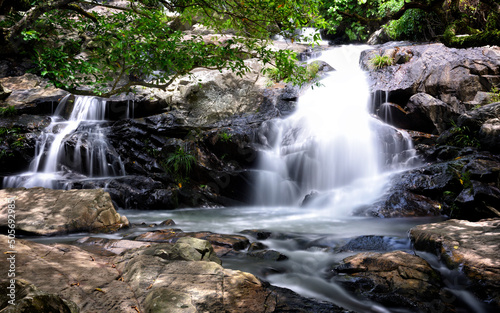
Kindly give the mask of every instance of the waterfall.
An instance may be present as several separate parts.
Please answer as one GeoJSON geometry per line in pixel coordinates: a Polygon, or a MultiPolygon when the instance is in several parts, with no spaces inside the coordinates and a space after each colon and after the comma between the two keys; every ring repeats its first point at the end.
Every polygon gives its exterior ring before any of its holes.
{"type": "Polygon", "coordinates": [[[16,176],[4,177],[3,187],[43,187],[57,189],[65,189],[71,180],[125,175],[124,165],[120,158],[108,142],[105,131],[102,126],[105,122],[106,101],[95,97],[75,97],[74,102],[69,100],[69,96],[63,99],[58,105],[53,116],[51,124],[44,130],[37,140],[36,145],[35,156],[28,172],[16,176]]]}
{"type": "Polygon", "coordinates": [[[269,121],[262,126],[260,130],[266,148],[260,152],[259,166],[255,200],[258,205],[298,205],[306,198],[308,203],[312,201],[315,206],[332,207],[341,214],[349,213],[354,208],[368,204],[381,195],[386,185],[387,172],[404,166],[414,155],[411,140],[408,135],[374,118],[370,113],[370,92],[366,76],[358,64],[361,51],[370,48],[366,46],[345,46],[323,52],[321,59],[336,69],[321,81],[322,87],[307,90],[299,99],[297,112],[285,119],[269,121]]]}

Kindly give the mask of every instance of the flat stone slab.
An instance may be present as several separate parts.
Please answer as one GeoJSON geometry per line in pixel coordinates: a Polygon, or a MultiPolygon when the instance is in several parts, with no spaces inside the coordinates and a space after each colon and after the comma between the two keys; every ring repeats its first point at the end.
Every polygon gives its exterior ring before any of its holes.
{"type": "Polygon", "coordinates": [[[500,307],[500,219],[490,219],[473,222],[453,219],[443,222],[416,226],[410,230],[410,237],[414,244],[415,249],[435,253],[448,267],[459,269],[470,279],[471,283],[469,289],[482,300],[493,303],[500,307]]]}
{"type": "Polygon", "coordinates": [[[82,231],[113,230],[129,225],[128,220],[117,213],[113,205],[109,194],[101,189],[83,190],[57,190],[38,187],[34,188],[10,188],[0,190],[0,229],[14,225],[16,230],[39,235],[52,235],[82,231]],[[9,212],[8,205],[15,208],[15,213],[9,212]]]}

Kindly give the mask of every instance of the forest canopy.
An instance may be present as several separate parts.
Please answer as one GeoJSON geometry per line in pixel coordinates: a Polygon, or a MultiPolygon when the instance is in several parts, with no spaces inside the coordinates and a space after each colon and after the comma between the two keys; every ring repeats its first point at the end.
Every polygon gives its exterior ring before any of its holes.
{"type": "Polygon", "coordinates": [[[1,21],[0,45],[4,47],[2,55],[23,53],[31,55],[41,75],[58,87],[75,94],[109,96],[130,91],[133,86],[151,87],[164,89],[180,76],[188,74],[195,68],[219,69],[228,68],[240,76],[249,70],[243,60],[247,58],[258,58],[265,64],[273,64],[280,72],[287,73],[296,84],[304,83],[303,69],[295,61],[295,53],[287,50],[277,50],[269,47],[271,35],[277,34],[293,38],[295,30],[307,26],[321,26],[322,20],[318,18],[319,0],[146,0],[111,1],[93,0],[23,0],[16,2],[0,0],[0,15],[6,17],[1,21]],[[214,34],[225,34],[225,36],[212,35],[209,39],[199,34],[187,34],[182,31],[182,25],[197,23],[210,28],[214,34]]]}
{"type": "Polygon", "coordinates": [[[134,86],[154,87],[164,89],[178,77],[188,74],[195,68],[219,69],[228,68],[240,76],[249,70],[243,61],[248,58],[258,58],[265,64],[272,64],[281,76],[296,84],[302,84],[308,81],[305,68],[297,64],[294,51],[273,49],[269,45],[272,35],[280,35],[293,40],[297,29],[309,26],[324,29],[342,39],[341,42],[364,41],[377,30],[383,30],[390,40],[440,41],[450,46],[461,47],[500,44],[500,0],[242,0],[22,0],[16,1],[0,0],[0,56],[23,54],[32,58],[39,74],[58,87],[75,94],[109,96],[131,91],[134,86]],[[200,34],[183,32],[183,26],[196,24],[207,26],[213,35],[208,37],[200,34]]]}
{"type": "Polygon", "coordinates": [[[343,33],[350,40],[357,40],[364,41],[371,34],[382,27],[392,40],[439,40],[450,46],[467,46],[496,44],[500,43],[499,29],[500,25],[500,5],[498,0],[324,0],[321,9],[321,13],[327,21],[330,32],[343,33]],[[455,37],[458,35],[471,35],[467,36],[455,37]]]}

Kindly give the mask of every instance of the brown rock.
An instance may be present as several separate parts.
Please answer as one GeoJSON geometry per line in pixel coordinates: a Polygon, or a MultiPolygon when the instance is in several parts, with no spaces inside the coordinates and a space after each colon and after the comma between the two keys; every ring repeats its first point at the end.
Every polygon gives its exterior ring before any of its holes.
{"type": "Polygon", "coordinates": [[[14,199],[15,213],[15,228],[20,231],[42,235],[52,235],[62,233],[76,232],[82,230],[91,231],[111,229],[113,230],[128,225],[128,221],[117,213],[113,205],[109,194],[101,189],[83,190],[55,190],[37,187],[28,189],[24,188],[12,188],[0,190],[0,199],[1,203],[0,214],[0,226],[8,227],[8,207],[9,199],[14,199]]]}
{"type": "Polygon", "coordinates": [[[336,273],[335,280],[348,289],[363,297],[368,298],[388,307],[405,307],[414,310],[429,311],[433,301],[439,301],[441,281],[439,274],[433,270],[426,261],[417,256],[400,251],[395,251],[386,253],[364,252],[344,259],[342,264],[335,268],[336,273]]]}
{"type": "Polygon", "coordinates": [[[410,236],[416,249],[426,251],[437,254],[448,267],[461,269],[467,276],[472,283],[466,287],[481,299],[500,305],[500,219],[489,219],[476,222],[471,222],[464,220],[450,220],[443,222],[416,226],[410,230],[410,236]]]}
{"type": "Polygon", "coordinates": [[[21,113],[35,114],[50,113],[53,104],[56,104],[69,93],[51,86],[47,88],[48,82],[45,80],[33,74],[27,73],[21,76],[0,78],[0,84],[11,91],[4,101],[5,101],[6,105],[13,105],[21,113]]]}
{"type": "Polygon", "coordinates": [[[175,243],[179,238],[188,237],[192,237],[209,241],[213,246],[218,256],[222,256],[232,251],[237,251],[245,249],[249,246],[249,240],[245,237],[240,235],[218,234],[210,232],[184,232],[179,229],[165,229],[145,233],[138,236],[134,240],[152,242],[164,242],[175,243]]]}

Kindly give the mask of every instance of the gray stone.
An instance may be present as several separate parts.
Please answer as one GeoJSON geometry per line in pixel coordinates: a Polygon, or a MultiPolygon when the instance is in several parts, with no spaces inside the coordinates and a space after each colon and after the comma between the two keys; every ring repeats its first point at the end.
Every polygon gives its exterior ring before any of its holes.
{"type": "Polygon", "coordinates": [[[408,118],[412,121],[411,125],[411,129],[428,133],[436,133],[440,134],[446,130],[451,126],[450,122],[460,115],[460,114],[444,102],[424,93],[417,93],[410,98],[407,105],[408,118]]]}
{"type": "MultiPolygon", "coordinates": [[[[370,71],[371,90],[376,94],[388,94],[388,100],[404,107],[411,96],[418,93],[426,93],[444,102],[455,112],[462,113],[467,110],[470,102],[474,100],[479,91],[488,92],[491,86],[497,86],[500,82],[500,60],[497,55],[500,48],[493,46],[479,47],[467,49],[456,49],[448,48],[441,44],[409,45],[404,43],[398,47],[399,51],[404,50],[412,56],[408,63],[392,65],[376,71],[370,71]]],[[[392,44],[363,52],[361,59],[362,68],[369,69],[369,61],[375,54],[383,55],[390,50],[396,50],[392,44]]]]}
{"type": "Polygon", "coordinates": [[[481,127],[479,132],[480,138],[480,142],[486,147],[493,151],[498,151],[500,146],[500,118],[490,119],[485,121],[481,127]]]}

